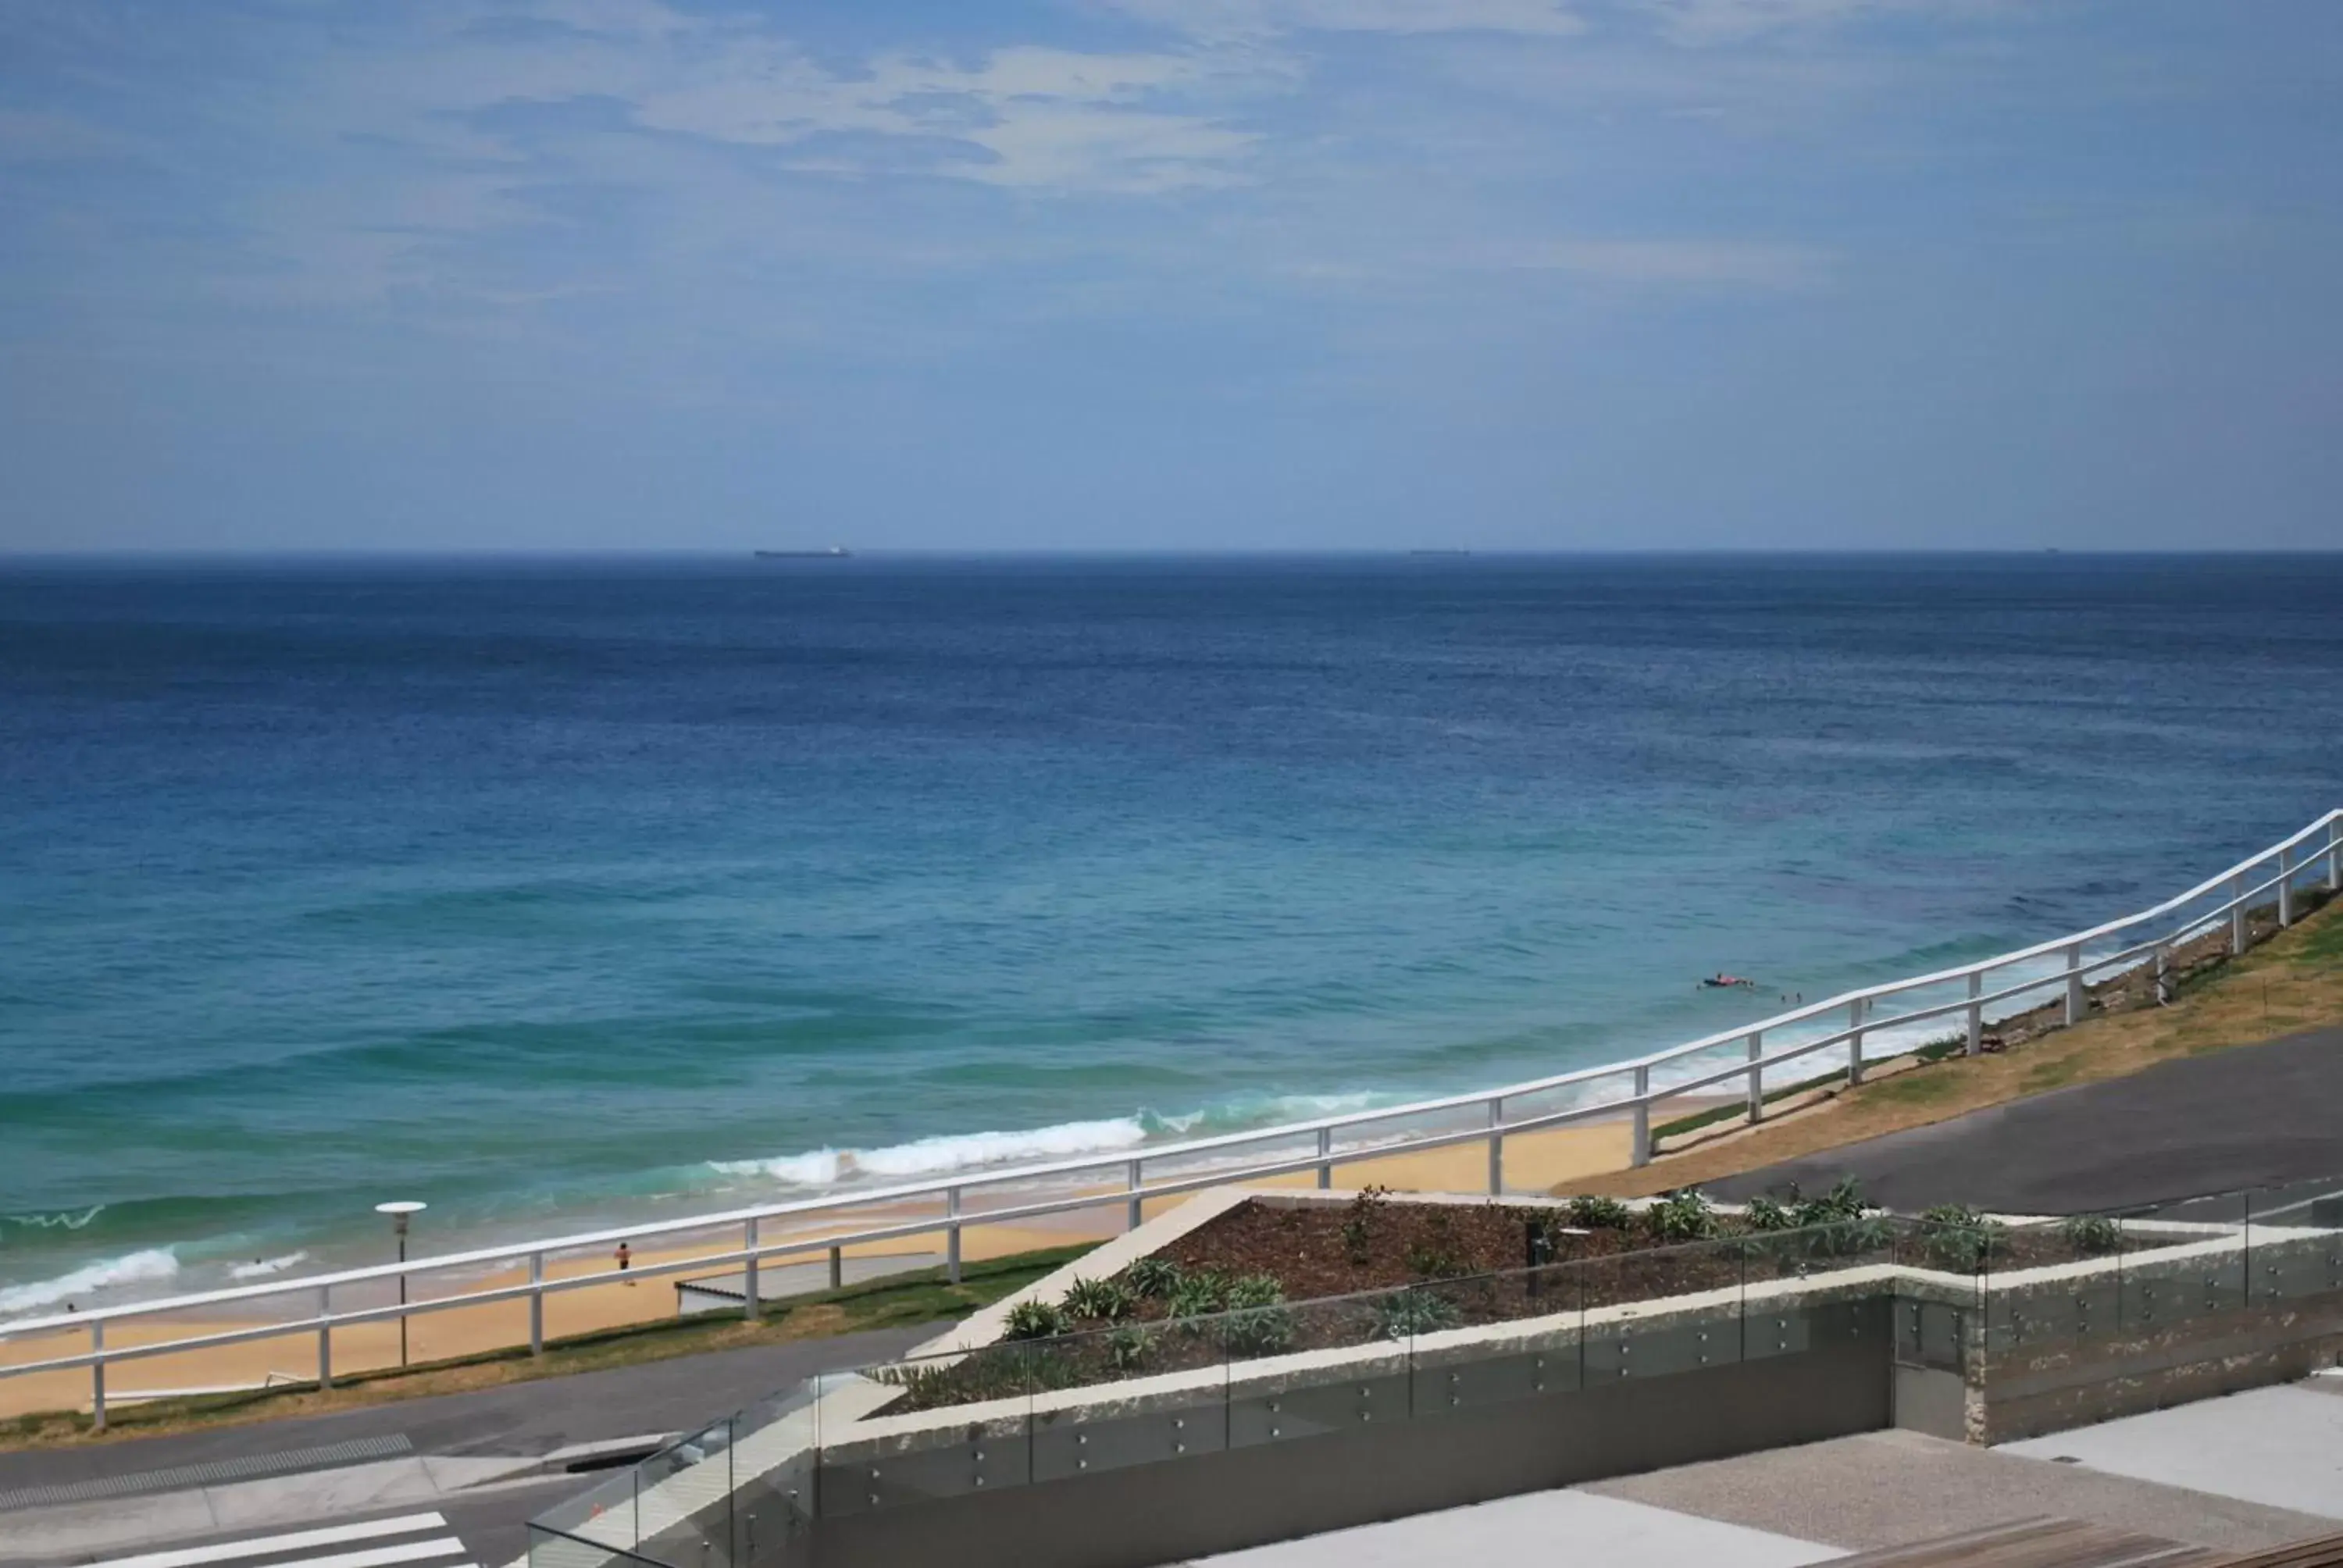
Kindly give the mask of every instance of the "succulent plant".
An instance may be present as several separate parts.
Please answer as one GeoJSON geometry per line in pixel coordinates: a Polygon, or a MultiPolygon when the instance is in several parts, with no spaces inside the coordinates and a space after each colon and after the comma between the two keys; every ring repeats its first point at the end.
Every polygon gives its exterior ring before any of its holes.
{"type": "Polygon", "coordinates": [[[1624,1230],[1634,1224],[1634,1212],[1624,1202],[1613,1198],[1589,1195],[1571,1199],[1567,1211],[1569,1221],[1575,1228],[1624,1230]]]}
{"type": "Polygon", "coordinates": [[[1120,1279],[1134,1296],[1150,1299],[1167,1300],[1177,1291],[1185,1276],[1185,1271],[1176,1262],[1161,1257],[1149,1256],[1135,1261],[1121,1271],[1120,1279]]]}
{"type": "Polygon", "coordinates": [[[2100,1256],[2120,1251],[2123,1246],[2123,1231],[2117,1221],[2101,1215],[2077,1215],[2065,1220],[2059,1227],[2062,1238],[2080,1256],[2100,1256]]]}
{"type": "Polygon", "coordinates": [[[1111,1323],[1128,1315],[1133,1305],[1132,1292],[1122,1282],[1111,1279],[1089,1279],[1077,1277],[1070,1285],[1061,1299],[1061,1303],[1068,1313],[1076,1318],[1111,1323]]]}
{"type": "Polygon", "coordinates": [[[1923,1248],[1928,1258],[1942,1268],[1961,1272],[1975,1272],[2005,1246],[2006,1228],[1968,1206],[1945,1203],[1925,1210],[1919,1217],[1923,1228],[1923,1248]]]}
{"type": "Polygon", "coordinates": [[[1717,1230],[1715,1211],[1704,1196],[1695,1189],[1686,1189],[1654,1201],[1644,1214],[1645,1227],[1655,1239],[1667,1243],[1688,1242],[1710,1238],[1717,1230]]]}
{"type": "Polygon", "coordinates": [[[1065,1310],[1056,1303],[1030,1299],[1012,1305],[1005,1319],[1003,1338],[1014,1341],[1032,1341],[1065,1334],[1071,1330],[1071,1321],[1065,1310]]]}
{"type": "Polygon", "coordinates": [[[1455,1326],[1462,1315],[1455,1304],[1436,1292],[1421,1289],[1408,1289],[1388,1295],[1376,1304],[1379,1337],[1400,1340],[1455,1326]]]}

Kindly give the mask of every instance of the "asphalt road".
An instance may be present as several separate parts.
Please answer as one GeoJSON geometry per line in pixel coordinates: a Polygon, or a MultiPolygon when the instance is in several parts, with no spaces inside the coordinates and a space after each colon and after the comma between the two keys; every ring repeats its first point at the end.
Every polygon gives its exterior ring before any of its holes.
{"type": "Polygon", "coordinates": [[[392,1402],[331,1414],[253,1423],[176,1435],[0,1454],[0,1493],[194,1465],[253,1455],[295,1453],[363,1438],[404,1434],[418,1454],[539,1455],[573,1444],[689,1430],[719,1418],[813,1374],[892,1358],[945,1326],[930,1324],[750,1347],[392,1402]]]}
{"type": "Polygon", "coordinates": [[[2343,1028],[2326,1028],[2273,1041],[2165,1063],[2132,1077],[2058,1091],[1925,1127],[1873,1139],[1716,1183],[1715,1194],[1734,1199],[1782,1189],[1794,1181],[1811,1193],[1854,1174],[1872,1200],[1906,1212],[1943,1201],[2007,1212],[2068,1213],[2140,1206],[2190,1195],[2311,1182],[2332,1176],[2343,1187],[2343,1028]]]}

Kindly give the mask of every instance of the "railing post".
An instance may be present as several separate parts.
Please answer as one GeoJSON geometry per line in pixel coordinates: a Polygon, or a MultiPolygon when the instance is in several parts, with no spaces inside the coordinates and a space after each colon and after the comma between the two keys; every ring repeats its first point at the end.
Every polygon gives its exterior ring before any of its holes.
{"type": "Polygon", "coordinates": [[[332,1372],[330,1314],[330,1286],[321,1286],[317,1293],[317,1307],[319,1321],[317,1339],[317,1382],[321,1391],[333,1387],[332,1372]]]}
{"type": "Polygon", "coordinates": [[[1851,1087],[1860,1085],[1864,1080],[1863,1031],[1862,1028],[1867,1010],[1866,999],[1858,998],[1849,1004],[1848,1082],[1851,1087]]]}
{"type": "Polygon", "coordinates": [[[529,1302],[529,1322],[530,1351],[533,1357],[544,1354],[544,1256],[541,1251],[531,1254],[529,1261],[529,1277],[532,1287],[529,1302]]]}
{"type": "Polygon", "coordinates": [[[2087,998],[2082,971],[2082,950],[2080,944],[2070,944],[2066,950],[2066,980],[2065,1001],[2065,1022],[2069,1028],[2080,1022],[2087,1012],[2087,998]]]}
{"type": "Polygon", "coordinates": [[[2326,880],[2328,891],[2331,894],[2343,892],[2343,825],[2330,820],[2327,829],[2328,843],[2326,880]]]}
{"type": "Polygon", "coordinates": [[[760,1292],[759,1260],[756,1253],[759,1244],[760,1220],[753,1217],[745,1221],[744,1248],[749,1254],[745,1262],[744,1274],[744,1317],[752,1322],[760,1317],[760,1292]]]}
{"type": "Polygon", "coordinates": [[[1632,1165],[1642,1168],[1649,1163],[1652,1154],[1650,1121],[1650,1067],[1646,1064],[1638,1064],[1634,1070],[1634,1094],[1632,1135],[1632,1165]]]}
{"type": "Polygon", "coordinates": [[[828,1273],[829,1288],[832,1291],[842,1289],[842,1246],[833,1245],[829,1249],[828,1257],[829,1270],[828,1273]]]}
{"type": "MultiPolygon", "coordinates": [[[[93,1405],[94,1430],[104,1431],[106,1425],[105,1368],[103,1360],[92,1363],[93,1405]]],[[[100,1321],[90,1323],[92,1352],[102,1355],[104,1349],[104,1322],[100,1321]]]]}
{"type": "Polygon", "coordinates": [[[1317,1134],[1317,1149],[1319,1163],[1316,1169],[1317,1186],[1321,1190],[1331,1189],[1332,1162],[1331,1159],[1332,1132],[1331,1128],[1321,1128],[1317,1134]]]}
{"type": "Polygon", "coordinates": [[[1747,1038],[1746,1048],[1749,1065],[1747,1075],[1747,1114],[1749,1122],[1754,1125],[1763,1120],[1765,1101],[1763,1084],[1763,1031],[1753,1031],[1747,1038]]]}
{"type": "Polygon", "coordinates": [[[962,1276],[961,1259],[961,1227],[957,1218],[961,1210],[961,1193],[958,1185],[947,1189],[947,1213],[953,1221],[948,1227],[948,1281],[953,1284],[960,1284],[962,1276]]]}
{"type": "MultiPolygon", "coordinates": [[[[1135,1194],[1143,1187],[1142,1161],[1135,1159],[1128,1162],[1126,1175],[1127,1191],[1135,1194]]],[[[1135,1231],[1143,1221],[1143,1199],[1133,1195],[1127,1201],[1127,1230],[1135,1231]]]]}
{"type": "Polygon", "coordinates": [[[1967,994],[1970,1000],[1966,1011],[1966,1038],[1965,1053],[1971,1057],[1982,1052],[1983,1035],[1982,1004],[1978,1000],[1983,990],[1983,970],[1972,970],[1967,979],[1967,994]]]}
{"type": "Polygon", "coordinates": [[[2245,901],[2245,877],[2241,874],[2231,879],[2229,890],[2233,906],[2231,911],[2231,956],[2241,956],[2247,949],[2247,920],[2245,901]]]}
{"type": "Polygon", "coordinates": [[[2169,979],[2170,960],[2170,950],[2167,945],[2158,942],[2154,952],[2154,971],[2155,1000],[2159,1007],[2168,1005],[2171,1000],[2169,979]]]}
{"type": "Polygon", "coordinates": [[[2279,878],[2278,891],[2278,923],[2281,930],[2290,927],[2293,920],[2291,879],[2294,869],[2294,859],[2291,849],[2283,847],[2278,852],[2279,878]]]}
{"type": "Polygon", "coordinates": [[[1488,1123],[1491,1130],[1487,1151],[1487,1171],[1488,1191],[1492,1197],[1501,1195],[1503,1190],[1503,1111],[1502,1097],[1490,1099],[1487,1105],[1488,1123]]]}

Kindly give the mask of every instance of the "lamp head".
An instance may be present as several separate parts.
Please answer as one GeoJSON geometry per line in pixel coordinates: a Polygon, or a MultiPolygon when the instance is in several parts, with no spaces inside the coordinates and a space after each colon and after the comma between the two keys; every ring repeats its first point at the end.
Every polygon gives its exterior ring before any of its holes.
{"type": "Polygon", "coordinates": [[[403,1236],[407,1233],[410,1216],[426,1209],[427,1205],[422,1201],[392,1201],[375,1205],[376,1211],[393,1217],[395,1234],[403,1236]]]}

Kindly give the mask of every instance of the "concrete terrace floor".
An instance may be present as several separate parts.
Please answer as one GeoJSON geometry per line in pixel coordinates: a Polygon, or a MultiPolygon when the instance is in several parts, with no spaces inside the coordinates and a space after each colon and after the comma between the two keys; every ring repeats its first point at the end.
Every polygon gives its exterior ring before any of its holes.
{"type": "Polygon", "coordinates": [[[1551,1560],[1562,1542],[1574,1563],[1642,1568],[1783,1568],[2051,1515],[2228,1552],[2245,1552],[2335,1532],[2343,1521],[2343,1378],[2322,1378],[2297,1387],[2263,1390],[1987,1451],[1908,1432],[1883,1432],[1612,1480],[1374,1524],[1201,1560],[1193,1568],[1408,1568],[1429,1563],[1551,1560]]]}

